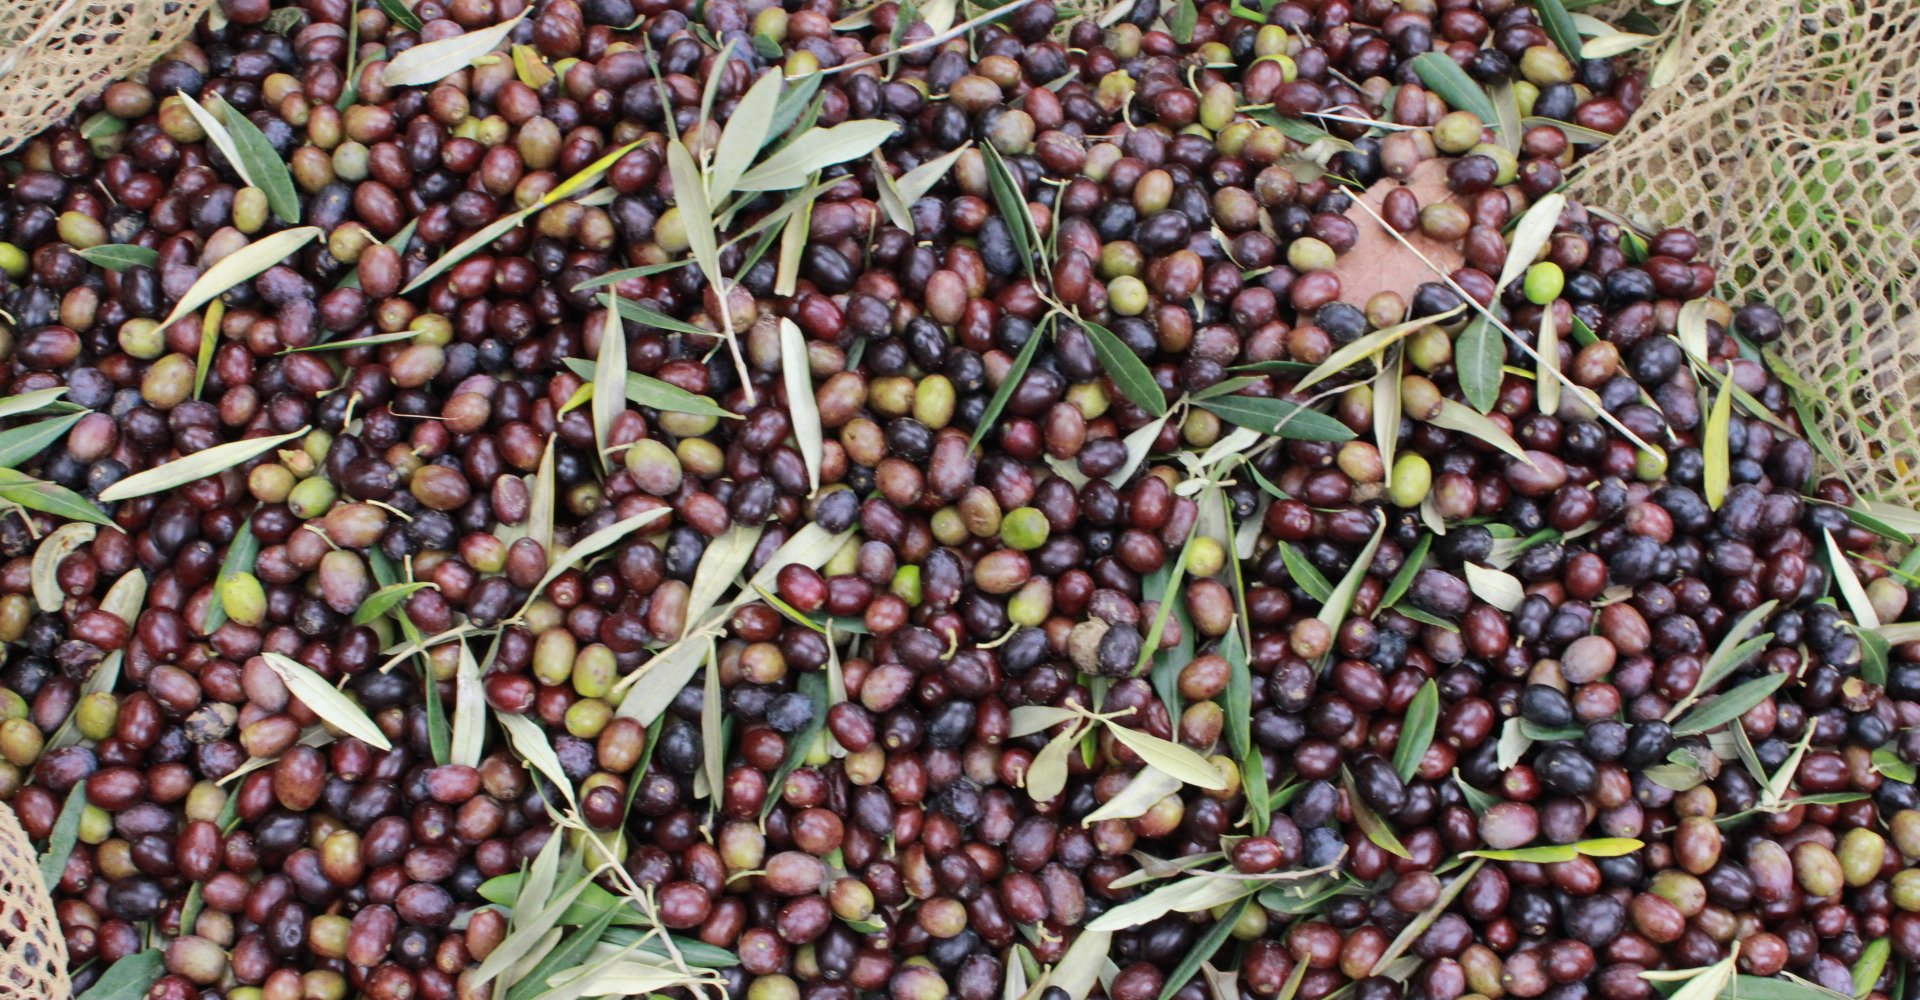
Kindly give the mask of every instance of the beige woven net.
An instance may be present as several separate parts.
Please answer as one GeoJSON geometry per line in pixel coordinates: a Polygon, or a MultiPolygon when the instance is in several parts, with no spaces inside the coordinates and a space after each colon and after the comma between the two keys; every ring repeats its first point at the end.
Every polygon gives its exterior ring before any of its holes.
{"type": "Polygon", "coordinates": [[[102,90],[107,84],[130,75],[187,37],[212,0],[0,0],[0,152],[6,151],[72,113],[79,101],[102,90]]]}
{"type": "Polygon", "coordinates": [[[0,803],[0,1000],[67,1000],[71,991],[67,970],[67,953],[48,893],[41,881],[37,856],[11,808],[0,803]]]}
{"type": "Polygon", "coordinates": [[[1920,500],[1920,198],[1920,1],[1913,0],[1684,0],[1687,5],[1666,14],[1666,60],[1672,79],[1654,90],[1620,137],[1586,161],[1574,184],[1575,195],[1648,227],[1689,225],[1710,245],[1729,301],[1762,300],[1777,306],[1789,322],[1788,334],[1772,348],[1806,386],[1842,474],[1857,487],[1887,499],[1920,500]]]}

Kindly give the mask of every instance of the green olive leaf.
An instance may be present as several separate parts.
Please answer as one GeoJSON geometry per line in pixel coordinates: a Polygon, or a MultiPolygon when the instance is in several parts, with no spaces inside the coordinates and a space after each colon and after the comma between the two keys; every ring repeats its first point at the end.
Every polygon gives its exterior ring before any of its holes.
{"type": "Polygon", "coordinates": [[[159,948],[150,948],[124,957],[113,963],[89,989],[79,995],[75,1000],[142,1000],[165,970],[164,956],[159,948]]]}
{"type": "Polygon", "coordinates": [[[1231,395],[1201,401],[1196,405],[1235,425],[1250,428],[1265,434],[1293,440],[1337,442],[1354,439],[1355,433],[1336,418],[1293,402],[1276,398],[1231,395]]]}
{"type": "Polygon", "coordinates": [[[222,598],[223,586],[226,581],[241,573],[252,573],[261,547],[260,539],[252,532],[250,516],[240,527],[233,537],[216,578],[202,629],[203,634],[211,635],[229,619],[222,598]]]}
{"type": "Polygon", "coordinates": [[[300,202],[289,168],[259,127],[217,94],[212,97],[222,111],[243,175],[251,185],[261,190],[274,214],[287,224],[296,225],[300,222],[300,202]]]}
{"type": "Polygon", "coordinates": [[[990,399],[970,438],[969,449],[977,448],[990,429],[998,425],[1000,415],[1029,368],[1040,345],[1050,328],[1053,314],[1048,314],[1032,331],[990,399]]]}
{"type": "Polygon", "coordinates": [[[1408,705],[1393,759],[1394,769],[1404,781],[1411,781],[1434,738],[1439,712],[1439,695],[1435,681],[1429,678],[1422,686],[1408,705]]]}
{"type": "Polygon", "coordinates": [[[153,267],[158,264],[158,252],[152,249],[132,244],[103,244],[98,246],[77,250],[75,254],[89,263],[117,272],[122,272],[135,265],[153,267]]]}
{"type": "Polygon", "coordinates": [[[1477,858],[1473,863],[1456,875],[1429,907],[1423,911],[1396,936],[1370,970],[1370,975],[1382,975],[1432,924],[1452,903],[1464,889],[1485,862],[1477,858]]]}
{"type": "Polygon", "coordinates": [[[0,468],[16,469],[40,454],[61,438],[73,425],[86,415],[85,411],[50,418],[0,432],[0,468]]]}
{"type": "Polygon", "coordinates": [[[1342,777],[1355,823],[1374,844],[1392,855],[1409,860],[1411,855],[1395,834],[1390,825],[1373,811],[1360,794],[1350,773],[1343,766],[1342,777]]]}
{"type": "Polygon", "coordinates": [[[0,468],[0,499],[69,520],[80,521],[106,527],[117,527],[116,523],[107,517],[90,501],[64,486],[42,481],[10,469],[0,468]]]}
{"type": "Polygon", "coordinates": [[[1453,351],[1457,379],[1463,394],[1475,410],[1483,414],[1490,412],[1496,402],[1503,375],[1505,344],[1501,333],[1483,314],[1470,321],[1455,342],[1453,351]]]}
{"type": "MultiPolygon", "coordinates": [[[[694,394],[659,379],[628,370],[624,376],[623,390],[626,399],[638,405],[658,410],[684,413],[728,419],[742,419],[740,415],[727,410],[708,397],[694,394]]],[[[579,359],[567,359],[563,363],[571,372],[592,380],[597,366],[579,359]]],[[[631,319],[625,307],[635,304],[617,299],[623,317],[631,319]]]]}
{"type": "Polygon", "coordinates": [[[194,97],[183,90],[176,90],[177,97],[206,135],[208,141],[219,151],[246,186],[259,187],[252,174],[249,161],[242,158],[240,150],[228,128],[194,97]]]}
{"type": "Polygon", "coordinates": [[[1422,83],[1441,97],[1451,107],[1473,113],[1484,124],[1493,125],[1498,123],[1498,113],[1487,93],[1448,55],[1442,52],[1427,52],[1413,58],[1412,67],[1422,83]]]}
{"type": "Polygon", "coordinates": [[[1110,330],[1100,324],[1084,319],[1076,319],[1086,332],[1094,352],[1106,376],[1131,403],[1155,417],[1163,416],[1169,411],[1165,397],[1145,362],[1110,330]]]}

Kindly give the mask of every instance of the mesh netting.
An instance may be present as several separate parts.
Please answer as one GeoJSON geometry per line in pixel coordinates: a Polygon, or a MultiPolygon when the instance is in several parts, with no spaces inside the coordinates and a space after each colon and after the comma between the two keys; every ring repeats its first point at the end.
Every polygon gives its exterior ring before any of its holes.
{"type": "Polygon", "coordinates": [[[11,808],[0,803],[0,1000],[66,1000],[70,993],[65,946],[46,887],[42,886],[38,858],[11,808]]]}
{"type": "Polygon", "coordinates": [[[0,0],[0,153],[7,150],[70,114],[78,102],[137,70],[187,37],[211,0],[0,0]]]}
{"type": "Polygon", "coordinates": [[[1889,499],[1920,500],[1920,243],[1920,11],[1914,0],[1715,0],[1666,15],[1673,42],[1672,81],[1655,90],[1618,138],[1586,161],[1573,186],[1574,194],[1648,228],[1688,225],[1709,245],[1729,301],[1770,301],[1788,320],[1787,336],[1773,346],[1786,370],[1810,388],[1822,432],[1835,448],[1842,474],[1858,488],[1889,499]]]}

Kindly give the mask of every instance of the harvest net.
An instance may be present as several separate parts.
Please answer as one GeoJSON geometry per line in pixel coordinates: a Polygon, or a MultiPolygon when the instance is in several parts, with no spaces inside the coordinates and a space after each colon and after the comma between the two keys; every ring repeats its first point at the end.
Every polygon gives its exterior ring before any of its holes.
{"type": "Polygon", "coordinates": [[[1714,0],[1668,10],[1661,44],[1650,50],[1656,84],[1640,110],[1616,139],[1587,159],[1571,187],[1575,196],[1650,229],[1686,225],[1701,235],[1718,267],[1723,295],[1735,305],[1754,299],[1774,304],[1788,320],[1786,334],[1768,350],[1784,381],[1801,386],[1829,461],[1858,490],[1890,500],[1920,501],[1920,308],[1920,19],[1920,4],[1907,0],[1714,0]]]}
{"type": "Polygon", "coordinates": [[[11,148],[71,114],[76,105],[114,81],[130,75],[186,38],[211,0],[0,0],[0,153],[11,148]]]}
{"type": "Polygon", "coordinates": [[[11,808],[0,803],[0,1000],[64,1000],[70,995],[66,950],[47,890],[42,884],[37,856],[11,808]]]}

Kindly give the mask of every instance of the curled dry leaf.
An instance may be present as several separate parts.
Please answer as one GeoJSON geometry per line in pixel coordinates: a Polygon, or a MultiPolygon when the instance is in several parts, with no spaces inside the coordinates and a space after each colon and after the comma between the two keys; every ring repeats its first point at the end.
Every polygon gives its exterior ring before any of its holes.
{"type": "Polygon", "coordinates": [[[97,533],[97,527],[87,523],[70,523],[54,529],[36,547],[30,566],[30,582],[36,605],[44,612],[58,612],[65,603],[65,595],[57,580],[57,570],[65,559],[83,545],[93,540],[97,533]]]}
{"type": "Polygon", "coordinates": [[[813,386],[807,342],[799,327],[792,320],[782,317],[779,322],[782,371],[794,437],[806,467],[811,491],[818,491],[823,457],[824,439],[816,394],[813,386]]]}

